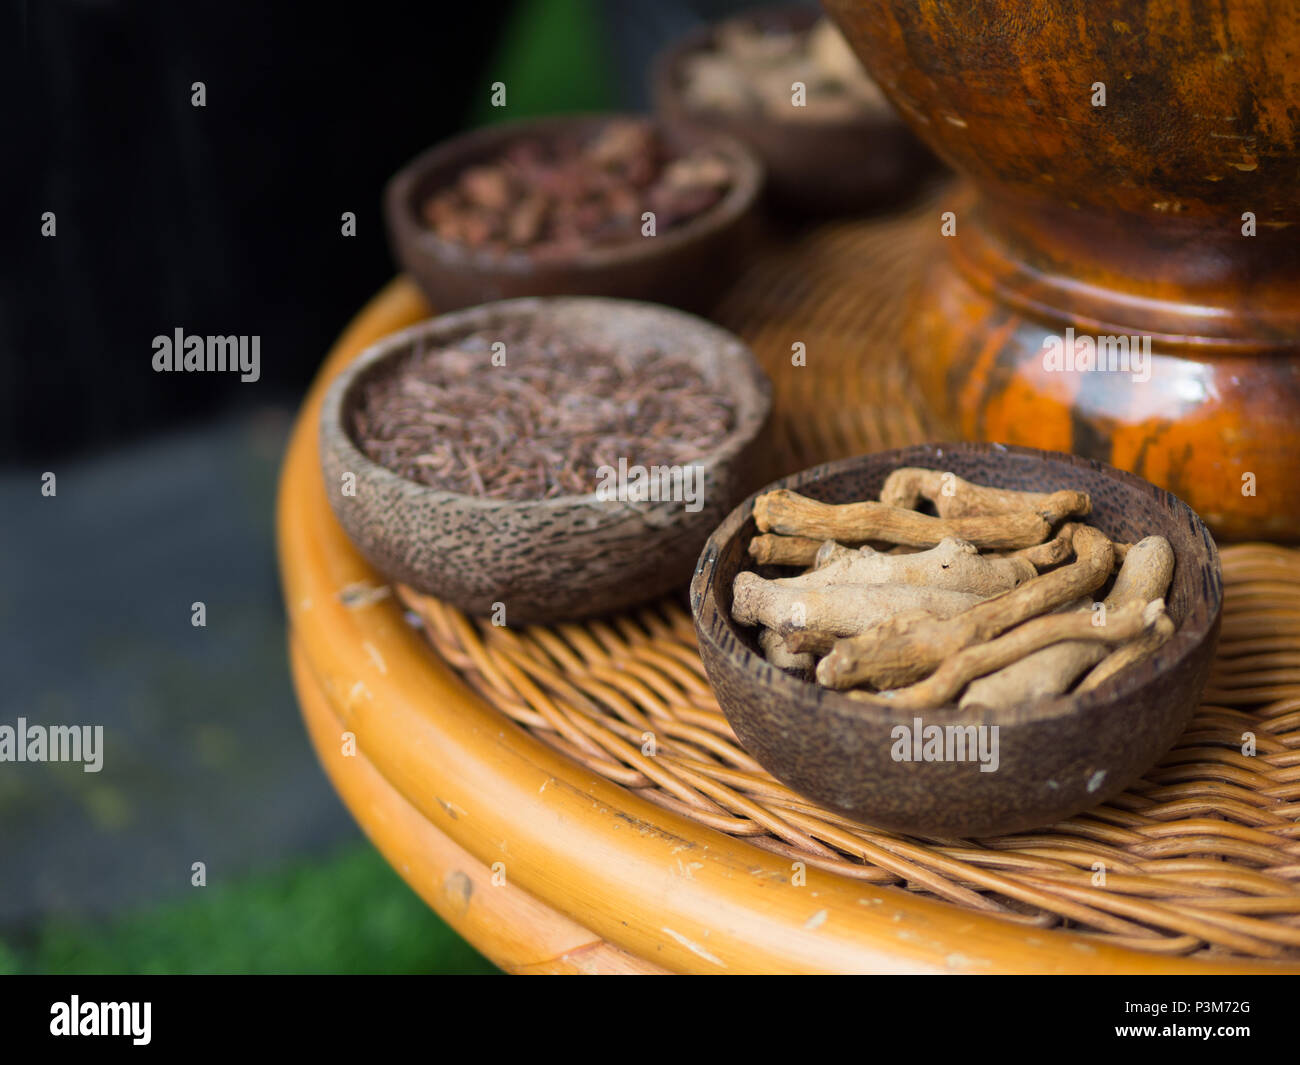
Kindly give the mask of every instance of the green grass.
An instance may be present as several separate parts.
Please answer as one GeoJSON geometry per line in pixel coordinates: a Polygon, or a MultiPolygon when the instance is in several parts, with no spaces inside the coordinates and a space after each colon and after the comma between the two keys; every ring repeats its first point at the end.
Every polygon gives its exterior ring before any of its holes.
{"type": "Polygon", "coordinates": [[[351,846],[323,860],[297,863],[277,872],[250,877],[229,885],[189,889],[191,896],[102,922],[48,921],[17,943],[0,943],[0,972],[77,974],[410,973],[486,974],[499,971],[435,915],[366,842],[351,846]]]}

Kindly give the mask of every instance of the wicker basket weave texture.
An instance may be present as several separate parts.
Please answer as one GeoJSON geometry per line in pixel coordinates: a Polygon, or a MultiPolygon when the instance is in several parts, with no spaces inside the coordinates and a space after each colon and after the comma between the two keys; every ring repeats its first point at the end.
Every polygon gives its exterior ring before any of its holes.
{"type": "MultiPolygon", "coordinates": [[[[861,826],[810,803],[769,777],[737,744],[704,678],[689,616],[677,598],[609,620],[515,632],[474,621],[436,601],[398,589],[435,649],[490,705],[582,765],[664,807],[751,844],[856,880],[897,886],[1038,929],[1068,928],[1121,946],[1159,954],[1295,961],[1300,948],[1300,552],[1259,544],[1224,548],[1225,608],[1221,646],[1205,701],[1177,746],[1138,783],[1106,806],[1035,832],[978,841],[905,838],[861,826]],[[660,739],[654,758],[641,754],[642,736],[649,731],[660,739]],[[1249,733],[1256,753],[1242,753],[1249,733]]],[[[897,344],[906,287],[932,245],[938,211],[929,202],[907,214],[773,237],[714,315],[748,341],[775,382],[770,472],[773,477],[828,459],[947,436],[925,413],[897,344]],[[802,343],[806,365],[792,355],[802,343]]]]}

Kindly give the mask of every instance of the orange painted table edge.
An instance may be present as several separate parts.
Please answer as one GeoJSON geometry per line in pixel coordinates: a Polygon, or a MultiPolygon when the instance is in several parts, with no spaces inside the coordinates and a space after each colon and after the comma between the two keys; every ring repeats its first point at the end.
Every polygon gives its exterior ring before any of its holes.
{"type": "Polygon", "coordinates": [[[876,887],[808,867],[805,886],[793,887],[788,861],[687,820],[590,773],[499,714],[432,653],[392,596],[349,607],[338,593],[355,582],[384,583],[354,550],[329,509],[318,465],[317,416],[327,382],[371,342],[430,313],[414,286],[400,277],[381,291],[351,323],[328,357],[300,412],[286,453],[276,508],[279,558],[292,639],[295,684],[313,740],[342,799],[385,857],[444,918],[503,968],[582,969],[558,960],[566,949],[605,944],[611,951],[599,969],[645,971],[647,967],[682,972],[870,972],[1199,973],[1300,972],[1300,967],[1164,957],[1105,944],[1081,934],[1025,927],[896,889],[876,887]],[[463,908],[439,896],[449,874],[460,871],[475,883],[463,908]],[[359,757],[332,757],[345,729],[355,734],[359,757]],[[487,873],[495,864],[515,895],[496,897],[487,873]],[[530,925],[530,906],[563,919],[530,925]]]}

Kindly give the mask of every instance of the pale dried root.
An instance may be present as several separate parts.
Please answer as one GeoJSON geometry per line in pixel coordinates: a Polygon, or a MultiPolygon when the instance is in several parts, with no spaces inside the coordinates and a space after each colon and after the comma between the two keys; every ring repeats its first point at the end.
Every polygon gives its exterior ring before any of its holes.
{"type": "MultiPolygon", "coordinates": [[[[1083,640],[1073,640],[1050,645],[1004,667],[972,681],[959,699],[959,708],[982,707],[1001,710],[1030,700],[1055,696],[1069,688],[1083,671],[1107,653],[1105,645],[1083,640]]],[[[1095,603],[1089,595],[1057,609],[1059,613],[1087,614],[1091,622],[1095,603]]]]}
{"type": "Polygon", "coordinates": [[[948,472],[915,467],[904,467],[891,472],[880,491],[881,503],[914,510],[921,498],[931,502],[941,518],[955,518],[1006,514],[1021,511],[1037,512],[1053,525],[1066,516],[1086,516],[1092,510],[1088,493],[1068,489],[1048,493],[1007,490],[974,484],[948,472]]]}
{"type": "Polygon", "coordinates": [[[785,489],[779,489],[756,497],[753,510],[755,521],[760,531],[853,543],[876,541],[920,547],[935,546],[946,537],[966,540],[981,548],[1021,548],[1042,543],[1050,533],[1051,523],[1041,515],[1026,511],[1004,514],[947,519],[935,517],[873,501],[842,504],[826,504],[785,489]]]}
{"type": "MultiPolygon", "coordinates": [[[[959,706],[966,708],[979,705],[999,709],[1034,699],[1058,695],[1069,689],[1077,678],[1107,656],[1105,647],[1093,641],[1070,641],[1049,647],[973,682],[962,696],[959,706]]],[[[1108,612],[1134,600],[1146,602],[1165,597],[1172,577],[1175,555],[1164,537],[1152,536],[1142,540],[1130,550],[1103,605],[1108,612]]],[[[1091,612],[1095,605],[1085,598],[1082,609],[1091,612]]]]}
{"type": "Polygon", "coordinates": [[[1105,600],[1108,607],[1115,607],[1133,599],[1151,600],[1164,597],[1171,583],[1175,565],[1175,556],[1167,540],[1161,536],[1153,535],[1129,546],[1110,593],[1105,600]]]}
{"type": "MultiPolygon", "coordinates": [[[[1073,556],[1072,539],[1073,531],[1079,523],[1067,522],[1061,526],[1055,537],[1045,543],[1011,551],[996,552],[1003,557],[1023,558],[1033,563],[1038,571],[1042,571],[1069,559],[1073,556]]],[[[1112,541],[1116,565],[1122,563],[1132,545],[1127,543],[1112,541]]]]}
{"type": "Polygon", "coordinates": [[[752,538],[748,546],[748,552],[756,564],[804,567],[812,565],[825,541],[806,537],[765,534],[752,538]]]}
{"type": "Polygon", "coordinates": [[[740,623],[760,625],[759,644],[773,665],[806,676],[812,670],[822,685],[842,689],[864,684],[899,690],[877,698],[920,700],[918,706],[964,694],[961,706],[1004,707],[1067,691],[1080,674],[1095,666],[1084,680],[1093,686],[1157,648],[1174,629],[1162,608],[1131,635],[1133,604],[1153,602],[1165,594],[1172,574],[1172,552],[1160,537],[1136,545],[1113,544],[1095,528],[1062,519],[1087,515],[1092,507],[1086,492],[1021,492],[979,486],[942,471],[906,467],[888,477],[879,501],[829,505],[784,489],[759,495],[752,510],[760,532],[747,547],[756,563],[804,568],[801,575],[767,582],[753,573],[738,574],[733,589],[733,615],[740,623]],[[1121,560],[1127,559],[1103,605],[1090,600],[1121,560]],[[908,509],[923,499],[933,502],[937,518],[908,509]]]}
{"type": "Polygon", "coordinates": [[[1008,590],[1036,576],[1038,571],[1028,560],[981,555],[972,543],[945,537],[936,547],[900,556],[879,552],[869,547],[848,549],[829,539],[820,548],[811,571],[799,576],[781,579],[777,583],[787,587],[815,588],[833,584],[850,585],[907,584],[969,592],[986,598],[1008,590]]]}
{"type": "Polygon", "coordinates": [[[775,667],[785,671],[803,675],[810,674],[815,667],[816,659],[813,654],[796,652],[790,649],[784,639],[777,632],[764,628],[759,633],[758,642],[766,660],[775,667]]]}
{"type": "Polygon", "coordinates": [[[973,679],[1003,667],[1045,647],[1067,640],[1089,640],[1112,644],[1132,640],[1154,629],[1160,618],[1166,618],[1164,602],[1158,599],[1150,603],[1135,600],[1110,613],[1104,625],[1094,625],[1090,616],[1078,613],[1055,614],[1030,620],[997,639],[966,648],[947,660],[927,678],[906,688],[881,693],[849,692],[851,698],[877,705],[909,710],[932,708],[946,704],[973,679]]]}
{"type": "Polygon", "coordinates": [[[825,540],[821,545],[811,565],[812,571],[821,570],[836,563],[855,557],[859,551],[869,551],[874,550],[866,546],[856,549],[844,546],[833,540],[825,540]]]}
{"type": "Polygon", "coordinates": [[[1072,538],[1075,562],[1036,577],[1014,589],[984,601],[951,618],[942,620],[910,612],[882,621],[860,635],[840,640],[817,667],[817,680],[826,687],[845,689],[866,683],[881,689],[911,684],[937,669],[945,660],[974,644],[988,641],[1012,627],[1096,590],[1110,575],[1114,555],[1110,541],[1097,530],[1087,525],[1077,527],[1072,538]]]}
{"type": "Polygon", "coordinates": [[[1024,559],[1032,564],[1039,572],[1073,558],[1073,548],[1072,539],[1076,523],[1069,522],[1064,524],[1053,538],[1041,544],[1015,550],[998,552],[1003,557],[1024,559]]]}
{"type": "Polygon", "coordinates": [[[810,653],[817,659],[830,652],[841,637],[819,629],[808,628],[798,629],[792,628],[782,636],[787,648],[793,653],[810,653]]]}
{"type": "Polygon", "coordinates": [[[1077,695],[1093,690],[1116,674],[1150,656],[1171,638],[1176,628],[1172,620],[1165,616],[1158,621],[1152,632],[1117,648],[1104,658],[1084,677],[1075,690],[1077,695]]]}
{"type": "Polygon", "coordinates": [[[784,639],[799,629],[810,629],[841,637],[860,633],[902,610],[921,609],[936,617],[950,617],[979,602],[979,597],[968,593],[921,586],[899,585],[848,586],[836,585],[808,589],[788,586],[781,581],[767,580],[749,571],[741,571],[733,583],[732,616],[742,624],[762,625],[779,633],[784,639]]]}

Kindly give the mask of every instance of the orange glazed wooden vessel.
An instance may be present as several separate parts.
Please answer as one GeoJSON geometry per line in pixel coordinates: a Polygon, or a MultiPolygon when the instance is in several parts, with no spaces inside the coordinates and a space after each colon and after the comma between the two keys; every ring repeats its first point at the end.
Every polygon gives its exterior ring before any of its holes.
{"type": "Polygon", "coordinates": [[[907,342],[928,402],[963,436],[1075,452],[1134,471],[1185,499],[1222,538],[1300,539],[1300,369],[1300,6],[1268,0],[1233,0],[1212,6],[1136,0],[1100,5],[1074,0],[920,0],[825,0],[825,6],[914,131],[968,180],[939,210],[953,212],[945,240],[938,211],[932,227],[938,251],[915,295],[907,342]],[[1149,379],[1122,372],[1059,371],[1044,363],[1044,341],[1069,329],[1092,338],[1150,337],[1149,379]]]}

